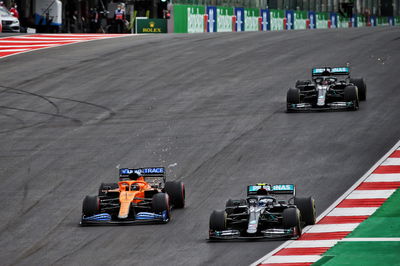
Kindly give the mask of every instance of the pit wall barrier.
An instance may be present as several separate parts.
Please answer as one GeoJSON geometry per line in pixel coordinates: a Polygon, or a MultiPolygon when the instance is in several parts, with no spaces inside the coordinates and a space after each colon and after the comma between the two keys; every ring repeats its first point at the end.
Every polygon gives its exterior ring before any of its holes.
{"type": "Polygon", "coordinates": [[[172,25],[167,31],[177,33],[223,32],[260,31],[292,30],[340,28],[375,26],[400,26],[400,16],[392,17],[365,16],[356,14],[349,18],[344,17],[337,13],[333,12],[298,11],[290,10],[262,9],[234,7],[206,6],[190,5],[173,5],[172,20],[168,23],[172,25]]]}

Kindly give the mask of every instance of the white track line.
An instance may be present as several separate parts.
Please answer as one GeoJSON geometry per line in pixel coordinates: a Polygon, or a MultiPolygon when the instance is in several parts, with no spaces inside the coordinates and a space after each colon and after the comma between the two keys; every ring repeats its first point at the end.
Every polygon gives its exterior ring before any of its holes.
{"type": "Polygon", "coordinates": [[[383,165],[400,165],[400,158],[389,158],[385,160],[382,164],[383,165]]]}
{"type": "Polygon", "coordinates": [[[385,199],[390,197],[394,192],[396,190],[373,190],[375,191],[367,190],[356,190],[354,191],[345,198],[348,199],[377,199],[381,198],[385,199]]]}
{"type": "MultiPolygon", "coordinates": [[[[357,181],[342,195],[333,203],[321,214],[317,217],[317,222],[329,214],[340,202],[347,197],[365,180],[372,174],[375,169],[383,163],[392,153],[398,149],[400,145],[400,141],[398,141],[391,149],[372,166],[361,178],[357,181]]],[[[253,263],[249,266],[256,266],[261,263],[268,259],[268,263],[274,258],[273,254],[284,248],[285,248],[293,242],[295,242],[294,240],[290,240],[285,242],[281,245],[253,263]]],[[[305,230],[302,231],[306,232],[305,230]]]]}
{"type": "MultiPolygon", "coordinates": [[[[61,43],[49,44],[48,46],[41,48],[36,49],[32,49],[18,53],[2,56],[0,56],[0,60],[4,58],[30,52],[33,51],[37,51],[41,50],[55,47],[71,45],[79,43],[82,43],[83,41],[79,42],[75,42],[61,43]]],[[[83,42],[89,42],[93,41],[109,39],[114,38],[122,38],[136,36],[139,34],[129,34],[113,36],[108,34],[101,38],[96,39],[86,40],[83,42]]],[[[0,40],[0,44],[2,40],[2,38],[1,37],[0,40]]],[[[44,45],[47,45],[47,43],[44,43],[44,45]]],[[[85,36],[83,35],[77,35],[80,36],[85,36]]],[[[11,37],[7,37],[5,38],[9,38],[11,37]]]]}
{"type": "Polygon", "coordinates": [[[367,182],[400,182],[400,174],[372,174],[364,181],[367,182]]]}
{"type": "Polygon", "coordinates": [[[311,227],[311,229],[307,232],[310,233],[318,233],[337,232],[343,232],[352,231],[361,223],[347,223],[345,224],[317,224],[311,227]]]}
{"type": "Polygon", "coordinates": [[[379,208],[377,207],[356,207],[354,208],[336,208],[334,209],[329,213],[325,216],[358,216],[371,215],[379,208]]]}
{"type": "Polygon", "coordinates": [[[294,241],[289,245],[285,248],[303,248],[322,247],[331,247],[335,245],[338,241],[339,240],[296,240],[298,241],[294,241]]]}
{"type": "Polygon", "coordinates": [[[0,53],[3,52],[18,52],[32,50],[30,49],[0,49],[0,53]]]}
{"type": "Polygon", "coordinates": [[[322,256],[314,255],[301,255],[297,256],[274,256],[269,259],[268,263],[297,263],[314,262],[318,261],[321,257],[322,256]]]}
{"type": "Polygon", "coordinates": [[[0,45],[0,48],[25,48],[36,47],[53,46],[58,45],[56,44],[37,44],[33,45],[0,45]]]}

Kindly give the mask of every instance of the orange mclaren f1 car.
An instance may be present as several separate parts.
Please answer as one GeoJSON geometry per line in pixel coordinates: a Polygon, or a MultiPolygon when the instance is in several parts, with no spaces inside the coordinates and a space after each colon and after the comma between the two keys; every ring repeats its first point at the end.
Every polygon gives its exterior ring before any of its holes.
{"type": "Polygon", "coordinates": [[[165,172],[165,168],[161,167],[150,167],[146,168],[131,169],[125,168],[119,170],[119,175],[120,181],[117,183],[101,183],[97,196],[86,196],[83,202],[82,212],[81,225],[116,224],[157,223],[167,223],[171,218],[171,208],[183,208],[185,205],[185,188],[183,182],[172,181],[166,182],[165,172]]]}

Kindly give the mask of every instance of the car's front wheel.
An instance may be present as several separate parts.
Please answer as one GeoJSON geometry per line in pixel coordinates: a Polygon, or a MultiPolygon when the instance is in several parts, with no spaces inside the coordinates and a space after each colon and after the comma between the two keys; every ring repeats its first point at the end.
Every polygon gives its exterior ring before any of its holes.
{"type": "Polygon", "coordinates": [[[301,236],[302,231],[301,222],[300,211],[296,208],[287,208],[283,210],[282,218],[282,222],[284,229],[292,229],[294,230],[293,235],[296,236],[301,236]]]}
{"type": "Polygon", "coordinates": [[[215,231],[222,231],[226,229],[227,228],[226,219],[227,221],[226,212],[224,211],[218,211],[214,210],[210,216],[209,225],[209,229],[215,231]]]}
{"type": "Polygon", "coordinates": [[[100,200],[98,196],[86,196],[83,201],[82,210],[82,214],[87,217],[89,217],[100,213],[100,200]]]}

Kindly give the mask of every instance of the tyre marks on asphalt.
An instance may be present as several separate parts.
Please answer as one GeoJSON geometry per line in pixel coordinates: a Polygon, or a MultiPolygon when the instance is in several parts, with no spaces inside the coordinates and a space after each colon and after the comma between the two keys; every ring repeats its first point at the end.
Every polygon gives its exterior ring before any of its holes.
{"type": "Polygon", "coordinates": [[[398,142],[391,152],[384,157],[346,193],[323,214],[315,225],[305,228],[305,233],[297,240],[288,241],[253,264],[251,265],[274,266],[286,266],[293,265],[302,266],[311,265],[320,259],[324,253],[344,238],[350,233],[362,222],[375,212],[400,186],[400,142],[398,142]]]}
{"type": "Polygon", "coordinates": [[[42,125],[50,122],[54,118],[60,118],[69,121],[76,125],[80,126],[84,124],[94,124],[108,119],[115,115],[114,111],[108,107],[85,101],[72,99],[63,97],[48,96],[35,93],[20,89],[0,85],[2,96],[5,100],[5,96],[9,95],[13,101],[12,106],[0,104],[0,116],[4,117],[0,119],[3,126],[0,130],[0,134],[5,133],[12,132],[23,129],[42,125]],[[62,113],[60,105],[60,104],[68,102],[82,105],[86,105],[96,110],[97,116],[88,121],[82,121],[82,119],[62,113]],[[29,108],[17,105],[26,97],[33,97],[37,99],[37,105],[33,105],[29,108]],[[22,113],[33,113],[38,115],[32,120],[26,121],[22,118],[26,116],[22,113]],[[44,101],[48,104],[43,107],[40,101],[44,101]],[[42,109],[34,108],[34,106],[42,106],[42,109]]]}
{"type": "Polygon", "coordinates": [[[130,36],[125,34],[36,34],[32,35],[28,35],[0,38],[0,58],[6,57],[17,54],[31,51],[39,49],[49,48],[64,45],[88,41],[119,37],[130,36]]]}

